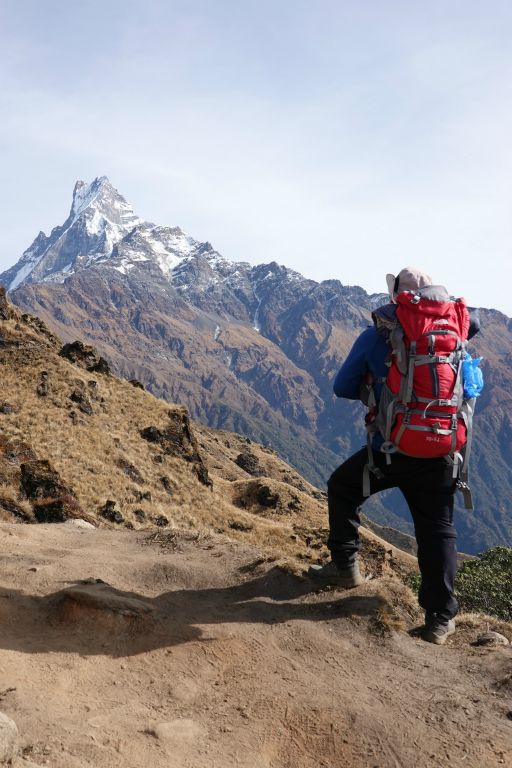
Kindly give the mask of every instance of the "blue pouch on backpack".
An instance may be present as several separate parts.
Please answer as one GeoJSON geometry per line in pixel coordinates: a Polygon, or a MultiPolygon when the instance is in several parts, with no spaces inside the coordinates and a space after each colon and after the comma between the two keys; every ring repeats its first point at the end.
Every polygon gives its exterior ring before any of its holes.
{"type": "Polygon", "coordinates": [[[464,397],[469,398],[475,398],[479,396],[484,386],[483,374],[479,365],[482,359],[483,358],[472,358],[470,354],[466,352],[463,360],[462,367],[463,365],[462,373],[464,392],[464,397]]]}

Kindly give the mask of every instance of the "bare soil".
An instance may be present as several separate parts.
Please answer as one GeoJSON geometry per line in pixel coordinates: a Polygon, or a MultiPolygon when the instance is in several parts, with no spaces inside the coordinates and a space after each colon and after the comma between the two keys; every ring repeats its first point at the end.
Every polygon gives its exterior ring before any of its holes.
{"type": "Polygon", "coordinates": [[[63,768],[81,767],[242,768],[472,768],[512,765],[512,652],[511,648],[481,649],[470,644],[485,627],[480,620],[462,621],[462,629],[443,647],[431,646],[412,634],[415,617],[403,613],[404,629],[394,632],[385,618],[393,614],[393,600],[399,597],[389,580],[376,578],[355,590],[314,593],[309,582],[285,571],[254,547],[214,534],[80,530],[70,524],[30,526],[2,523],[0,527],[1,562],[0,613],[0,708],[18,723],[23,751],[19,766],[32,763],[63,768]]]}

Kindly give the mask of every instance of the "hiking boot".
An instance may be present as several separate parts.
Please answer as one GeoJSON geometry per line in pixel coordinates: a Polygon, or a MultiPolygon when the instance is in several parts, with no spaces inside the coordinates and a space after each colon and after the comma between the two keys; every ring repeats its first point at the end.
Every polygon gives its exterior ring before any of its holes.
{"type": "Polygon", "coordinates": [[[446,642],[447,638],[455,632],[456,628],[455,621],[451,619],[447,621],[434,617],[428,616],[426,619],[425,627],[422,634],[422,637],[425,641],[440,645],[442,645],[446,642]]]}
{"type": "Polygon", "coordinates": [[[349,589],[360,585],[364,583],[364,579],[361,575],[357,561],[353,564],[343,569],[338,568],[334,562],[331,561],[324,565],[311,565],[307,573],[310,578],[318,583],[326,586],[331,585],[349,589]]]}

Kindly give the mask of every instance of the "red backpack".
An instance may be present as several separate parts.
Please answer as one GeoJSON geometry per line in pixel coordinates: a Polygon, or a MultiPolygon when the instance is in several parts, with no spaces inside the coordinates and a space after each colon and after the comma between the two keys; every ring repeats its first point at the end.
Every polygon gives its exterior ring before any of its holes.
{"type": "MultiPolygon", "coordinates": [[[[405,291],[398,294],[395,318],[391,320],[387,314],[373,313],[377,328],[382,327],[388,332],[391,349],[388,374],[384,383],[379,404],[370,431],[378,429],[384,438],[381,451],[387,454],[388,464],[393,453],[399,452],[412,457],[425,458],[449,457],[454,465],[454,477],[459,476],[459,486],[465,493],[466,507],[471,504],[470,493],[467,484],[467,465],[469,458],[473,404],[464,398],[462,363],[465,353],[470,322],[469,313],[464,299],[451,299],[442,286],[429,286],[415,292],[405,291]],[[464,458],[459,452],[466,446],[464,458]]],[[[376,468],[370,455],[369,470],[375,472],[376,468]]]]}

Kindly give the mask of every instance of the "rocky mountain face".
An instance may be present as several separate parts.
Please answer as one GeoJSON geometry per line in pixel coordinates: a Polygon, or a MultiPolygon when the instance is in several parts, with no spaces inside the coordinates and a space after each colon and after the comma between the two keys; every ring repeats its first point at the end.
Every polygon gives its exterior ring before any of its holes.
{"type": "MultiPolygon", "coordinates": [[[[255,266],[226,260],[208,243],[200,243],[176,227],[161,227],[140,219],[104,176],[88,185],[78,181],[69,218],[48,237],[41,232],[16,265],[0,276],[17,305],[39,316],[67,342],[81,337],[95,345],[121,376],[142,381],[152,393],[187,407],[193,417],[210,426],[232,430],[271,446],[314,484],[322,487],[331,471],[349,452],[364,443],[361,405],[334,400],[331,383],[351,344],[370,321],[371,309],[386,300],[384,295],[368,295],[362,288],[344,286],[336,279],[318,283],[274,262],[255,266]]],[[[483,329],[473,348],[483,355],[487,387],[479,402],[473,470],[476,512],[457,514],[461,548],[471,553],[499,543],[512,544],[512,509],[508,500],[512,476],[511,420],[507,394],[512,346],[512,321],[497,311],[482,311],[483,329]]],[[[371,500],[365,508],[376,521],[411,531],[402,498],[393,493],[380,500],[371,500]]]]}

